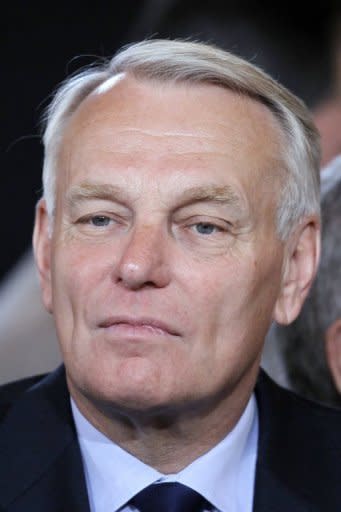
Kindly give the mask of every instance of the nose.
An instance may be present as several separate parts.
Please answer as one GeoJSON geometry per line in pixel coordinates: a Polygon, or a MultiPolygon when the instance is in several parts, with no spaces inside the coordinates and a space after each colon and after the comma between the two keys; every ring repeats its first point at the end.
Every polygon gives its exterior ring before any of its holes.
{"type": "Polygon", "coordinates": [[[147,287],[152,287],[159,288],[167,286],[170,280],[170,268],[167,259],[167,254],[165,234],[155,226],[147,226],[135,227],[132,233],[130,233],[117,268],[117,282],[120,282],[124,287],[135,290],[147,287]]]}

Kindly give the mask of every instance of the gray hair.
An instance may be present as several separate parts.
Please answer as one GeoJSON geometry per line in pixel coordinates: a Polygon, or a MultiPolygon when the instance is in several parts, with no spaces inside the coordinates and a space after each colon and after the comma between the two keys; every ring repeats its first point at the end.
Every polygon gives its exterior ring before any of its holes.
{"type": "Polygon", "coordinates": [[[308,110],[301,101],[260,69],[244,60],[214,46],[198,42],[161,40],[147,40],[124,48],[111,59],[88,68],[65,81],[57,91],[46,113],[46,127],[43,138],[45,153],[43,176],[44,195],[50,217],[54,214],[56,172],[58,154],[66,123],[84,99],[107,80],[120,73],[126,73],[138,79],[160,82],[214,84],[254,99],[266,105],[276,118],[284,138],[281,158],[284,167],[281,193],[277,210],[277,231],[280,238],[284,240],[300,220],[306,215],[315,214],[319,215],[319,170],[320,160],[319,137],[308,110]]]}
{"type": "Polygon", "coordinates": [[[341,173],[341,156],[333,162],[331,174],[328,170],[322,172],[322,243],[321,260],[316,279],[299,316],[293,323],[287,326],[276,325],[269,341],[278,344],[278,349],[282,355],[291,388],[306,397],[335,406],[341,407],[341,398],[335,386],[327,363],[325,347],[325,335],[328,328],[335,320],[341,317],[341,173]]]}

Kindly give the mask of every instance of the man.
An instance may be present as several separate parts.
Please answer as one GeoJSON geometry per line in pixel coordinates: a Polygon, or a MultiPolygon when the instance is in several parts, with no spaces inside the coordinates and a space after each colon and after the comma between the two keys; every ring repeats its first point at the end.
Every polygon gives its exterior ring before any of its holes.
{"type": "Polygon", "coordinates": [[[341,407],[341,249],[341,156],[332,161],[322,172],[321,187],[322,232],[321,259],[316,279],[301,312],[295,321],[289,325],[275,325],[271,330],[267,338],[263,364],[266,370],[276,376],[274,361],[278,361],[283,368],[282,383],[294,390],[303,396],[332,406],[341,407]]]}
{"type": "Polygon", "coordinates": [[[44,194],[37,207],[34,247],[45,307],[53,314],[65,367],[30,386],[30,382],[13,384],[3,390],[4,417],[0,432],[2,471],[0,478],[0,505],[4,511],[122,511],[183,510],[244,511],[335,511],[340,509],[339,467],[341,415],[306,403],[279,389],[262,373],[255,390],[263,341],[272,319],[287,324],[297,316],[315,275],[319,254],[319,164],[317,135],[307,110],[298,100],[252,65],[213,47],[188,42],[155,40],[130,46],[108,62],[77,75],[61,87],[50,106],[45,133],[44,194]]]}
{"type": "MultiPolygon", "coordinates": [[[[258,2],[248,1],[247,17],[243,3],[231,6],[231,2],[191,0],[158,1],[155,9],[155,0],[141,2],[141,11],[130,9],[137,18],[129,31],[129,40],[141,40],[148,34],[158,34],[167,38],[185,38],[194,33],[201,39],[214,42],[228,50],[237,51],[239,55],[259,66],[274,77],[280,77],[281,83],[301,98],[316,114],[313,118],[321,134],[321,147],[322,161],[328,159],[333,153],[329,151],[341,134],[337,127],[340,123],[336,99],[337,81],[336,65],[337,45],[333,46],[332,30],[325,31],[331,20],[335,23],[339,13],[324,2],[324,10],[310,7],[308,20],[306,13],[300,15],[296,10],[294,18],[291,2],[273,7],[273,2],[265,2],[261,13],[258,2]],[[328,97],[328,109],[323,108],[328,97]]],[[[60,362],[53,322],[42,305],[33,254],[30,249],[13,268],[0,287],[0,359],[3,363],[0,375],[0,384],[19,378],[49,371],[60,362]],[[17,316],[18,309],[22,310],[25,317],[18,325],[17,316]],[[22,304],[30,304],[23,308],[22,304]]],[[[29,156],[30,169],[26,169],[25,178],[29,177],[38,164],[29,156]]],[[[11,214],[11,226],[3,224],[12,239],[15,217],[11,214]]],[[[72,42],[82,47],[82,35],[72,33],[72,42]]],[[[78,17],[84,35],[89,32],[84,24],[85,20],[78,17]]],[[[23,213],[21,208],[15,212],[21,227],[23,213]]],[[[12,157],[20,153],[22,162],[28,157],[21,151],[12,151],[12,157]]],[[[50,48],[46,45],[45,54],[50,56],[50,62],[55,60],[50,48]]],[[[96,32],[96,21],[91,20],[92,38],[96,32]]],[[[96,52],[87,39],[86,45],[91,54],[96,52]]],[[[103,19],[100,23],[100,39],[103,40],[103,19]]],[[[58,45],[58,57],[63,63],[64,57],[58,45]]],[[[8,203],[2,203],[3,212],[8,211],[8,203]]],[[[7,249],[4,257],[13,263],[13,258],[8,258],[7,249]]],[[[19,134],[19,126],[16,121],[15,128],[19,134]]],[[[32,185],[32,191],[40,187],[32,185]]],[[[8,247],[8,235],[4,244],[8,247]]],[[[56,71],[55,61],[52,69],[56,71]]],[[[8,107],[9,113],[14,109],[8,107]]],[[[27,103],[33,102],[26,98],[27,103]]]]}

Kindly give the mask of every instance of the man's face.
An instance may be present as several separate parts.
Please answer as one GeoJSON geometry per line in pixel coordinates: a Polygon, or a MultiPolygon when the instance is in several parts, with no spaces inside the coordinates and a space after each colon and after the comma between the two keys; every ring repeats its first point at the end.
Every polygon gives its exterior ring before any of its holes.
{"type": "Polygon", "coordinates": [[[135,81],[130,77],[122,76],[83,102],[67,126],[58,165],[56,213],[52,236],[48,239],[45,217],[42,232],[46,270],[43,280],[43,293],[46,307],[53,312],[65,362],[71,393],[137,409],[191,406],[233,393],[248,394],[256,377],[263,339],[269,326],[280,289],[283,246],[275,235],[275,215],[278,187],[279,130],[269,111],[261,104],[215,86],[161,85],[135,81]]]}

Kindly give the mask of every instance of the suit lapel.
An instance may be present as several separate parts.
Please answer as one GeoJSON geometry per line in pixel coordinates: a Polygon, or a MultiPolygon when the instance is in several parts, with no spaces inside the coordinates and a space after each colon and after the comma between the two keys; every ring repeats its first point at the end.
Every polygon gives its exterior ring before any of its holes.
{"type": "Polygon", "coordinates": [[[61,368],[26,392],[15,404],[0,428],[0,507],[7,512],[21,512],[25,511],[44,512],[89,512],[89,507],[80,452],[70,409],[69,397],[65,380],[64,370],[61,368]]]}

